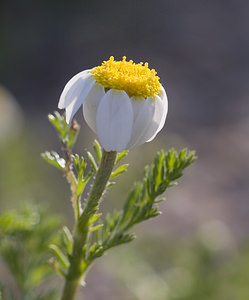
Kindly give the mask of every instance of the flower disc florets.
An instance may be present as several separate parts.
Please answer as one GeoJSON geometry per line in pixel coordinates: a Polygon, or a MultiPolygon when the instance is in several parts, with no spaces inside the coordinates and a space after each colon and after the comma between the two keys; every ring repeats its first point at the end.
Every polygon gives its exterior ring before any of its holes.
{"type": "Polygon", "coordinates": [[[103,62],[101,66],[96,67],[90,71],[93,74],[96,81],[101,84],[107,89],[114,89],[123,90],[130,96],[141,96],[145,98],[156,95],[159,93],[161,86],[156,71],[148,68],[148,63],[143,64],[143,63],[136,64],[131,60],[126,62],[126,57],[124,56],[122,61],[115,61],[112,55],[109,60],[103,62]]]}

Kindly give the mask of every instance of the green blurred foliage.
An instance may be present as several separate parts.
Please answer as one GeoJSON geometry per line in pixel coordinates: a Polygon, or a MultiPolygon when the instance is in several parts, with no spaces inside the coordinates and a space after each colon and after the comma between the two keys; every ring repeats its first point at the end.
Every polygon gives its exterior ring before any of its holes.
{"type": "Polygon", "coordinates": [[[134,247],[122,247],[108,256],[104,263],[104,269],[111,265],[111,273],[126,292],[126,296],[119,299],[140,300],[201,300],[243,300],[248,299],[249,291],[248,279],[249,277],[249,245],[248,241],[239,246],[232,243],[229,245],[220,244],[217,248],[210,244],[205,243],[202,236],[198,233],[187,238],[182,237],[176,238],[171,237],[164,238],[157,236],[145,236],[132,245],[134,247]]]}
{"type": "Polygon", "coordinates": [[[59,237],[58,232],[61,222],[57,216],[52,216],[47,209],[39,208],[26,205],[19,211],[9,211],[3,212],[0,216],[0,254],[4,264],[14,282],[14,288],[7,282],[0,284],[5,287],[1,289],[6,299],[35,300],[48,300],[56,299],[56,292],[54,287],[48,284],[55,273],[49,262],[52,252],[49,251],[49,245],[52,243],[59,243],[59,237]]]}

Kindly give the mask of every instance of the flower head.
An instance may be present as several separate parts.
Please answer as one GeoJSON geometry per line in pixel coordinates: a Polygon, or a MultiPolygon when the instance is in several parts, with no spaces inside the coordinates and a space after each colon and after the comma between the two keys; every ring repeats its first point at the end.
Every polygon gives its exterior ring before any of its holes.
{"type": "Polygon", "coordinates": [[[151,71],[148,67],[148,63],[135,64],[132,60],[126,62],[126,57],[124,56],[122,61],[115,61],[113,55],[108,61],[104,61],[101,66],[96,67],[90,71],[94,76],[95,80],[106,88],[109,89],[113,89],[124,90],[130,97],[135,96],[140,96],[145,98],[149,96],[153,96],[158,94],[161,86],[159,81],[159,77],[156,76],[156,72],[153,68],[151,71]]]}
{"type": "Polygon", "coordinates": [[[155,70],[148,68],[148,63],[142,63],[136,64],[132,61],[127,61],[125,56],[122,61],[115,61],[112,56],[108,61],[104,61],[102,65],[79,73],[72,78],[66,85],[61,95],[59,102],[58,107],[66,110],[66,120],[69,124],[77,111],[83,104],[83,114],[86,121],[90,128],[97,134],[101,144],[106,151],[122,151],[153,140],[156,135],[162,128],[165,122],[168,108],[168,103],[166,94],[164,89],[160,82],[155,70]]]}

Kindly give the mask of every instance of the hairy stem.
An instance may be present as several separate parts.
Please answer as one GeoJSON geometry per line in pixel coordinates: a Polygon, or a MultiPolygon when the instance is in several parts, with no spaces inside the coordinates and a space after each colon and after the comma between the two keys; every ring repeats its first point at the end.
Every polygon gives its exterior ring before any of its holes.
{"type": "Polygon", "coordinates": [[[99,206],[99,200],[104,191],[106,185],[110,177],[115,161],[117,153],[117,152],[113,151],[109,152],[103,151],[103,153],[99,169],[98,170],[93,186],[91,190],[83,212],[80,218],[80,227],[84,228],[90,217],[98,210],[99,206]]]}
{"type": "Polygon", "coordinates": [[[72,152],[69,148],[68,148],[66,143],[63,143],[63,148],[65,155],[65,159],[66,163],[65,170],[64,170],[67,180],[70,185],[71,193],[72,194],[71,199],[72,204],[74,211],[74,215],[76,221],[79,218],[81,209],[80,206],[80,196],[77,195],[77,179],[76,179],[73,171],[72,152]]]}
{"type": "Polygon", "coordinates": [[[98,170],[96,176],[95,180],[82,214],[76,220],[73,233],[73,251],[70,257],[70,264],[66,278],[63,293],[61,300],[71,300],[75,299],[77,291],[81,283],[84,278],[85,273],[88,266],[84,260],[83,254],[84,256],[83,248],[87,240],[89,228],[88,223],[91,216],[98,210],[99,206],[100,199],[105,189],[107,183],[109,179],[112,172],[113,167],[115,163],[117,152],[112,151],[108,152],[103,151],[102,159],[98,170]]]}

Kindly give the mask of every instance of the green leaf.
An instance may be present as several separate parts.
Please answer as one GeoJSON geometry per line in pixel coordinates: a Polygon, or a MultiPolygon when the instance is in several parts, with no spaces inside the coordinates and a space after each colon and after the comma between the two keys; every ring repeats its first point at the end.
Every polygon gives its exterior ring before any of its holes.
{"type": "Polygon", "coordinates": [[[157,189],[157,188],[161,182],[162,178],[162,169],[164,162],[164,160],[165,156],[163,151],[158,152],[154,161],[153,175],[153,179],[155,183],[155,189],[157,189]]]}
{"type": "Polygon", "coordinates": [[[12,235],[16,233],[17,231],[20,232],[24,231],[31,230],[32,226],[30,223],[30,219],[29,216],[26,216],[18,215],[14,212],[5,212],[0,215],[0,238],[2,238],[6,235],[12,235]]]}
{"type": "Polygon", "coordinates": [[[118,154],[116,160],[115,164],[116,162],[116,164],[122,159],[126,156],[127,156],[128,152],[128,150],[124,150],[123,152],[119,153],[118,154]]]}
{"type": "Polygon", "coordinates": [[[130,221],[131,215],[132,217],[132,212],[136,209],[138,200],[139,199],[141,194],[140,193],[142,189],[142,184],[140,183],[136,183],[134,187],[130,193],[125,203],[123,210],[123,214],[122,223],[124,224],[130,221]]]}
{"type": "Polygon", "coordinates": [[[83,192],[86,184],[84,180],[82,179],[84,178],[78,178],[77,189],[77,196],[80,196],[83,192]]]}
{"type": "Polygon", "coordinates": [[[68,131],[68,124],[67,124],[65,119],[65,115],[61,115],[56,111],[55,110],[54,114],[50,114],[49,113],[48,118],[50,122],[55,128],[59,134],[61,140],[64,140],[66,138],[68,131]]]}
{"type": "Polygon", "coordinates": [[[90,152],[87,152],[87,154],[93,168],[94,172],[97,172],[98,168],[97,164],[96,163],[94,158],[90,152]]]}
{"type": "Polygon", "coordinates": [[[103,244],[103,249],[104,247],[105,251],[111,248],[118,246],[122,244],[128,243],[134,240],[135,239],[135,235],[133,234],[128,234],[130,233],[125,234],[123,233],[119,233],[121,234],[117,234],[110,240],[107,239],[103,244]]]}
{"type": "Polygon", "coordinates": [[[118,245],[120,245],[126,243],[128,243],[134,240],[136,236],[133,234],[126,234],[122,235],[120,238],[119,236],[118,245]]]}
{"type": "Polygon", "coordinates": [[[71,150],[74,145],[77,139],[79,133],[80,127],[80,126],[77,122],[76,120],[72,120],[72,122],[70,126],[68,131],[68,135],[66,143],[67,143],[67,147],[71,150]]]}
{"type": "Polygon", "coordinates": [[[65,247],[66,245],[67,253],[70,254],[72,253],[73,245],[73,238],[71,233],[69,229],[65,226],[63,227],[62,236],[63,240],[65,247]]]}
{"type": "Polygon", "coordinates": [[[85,178],[82,177],[80,173],[79,173],[77,189],[77,195],[80,196],[83,192],[85,187],[92,175],[94,171],[92,170],[90,170],[85,178]]]}
{"type": "Polygon", "coordinates": [[[166,156],[166,165],[168,173],[172,172],[175,166],[176,154],[176,153],[174,149],[171,149],[166,156]]]}
{"type": "Polygon", "coordinates": [[[87,165],[84,159],[84,157],[79,157],[79,155],[77,154],[73,155],[72,154],[72,158],[74,162],[77,172],[81,172],[82,174],[82,176],[87,165]]]}
{"type": "MultiPolygon", "coordinates": [[[[47,262],[51,256],[49,249],[49,244],[56,244],[59,242],[58,235],[60,224],[58,217],[50,214],[49,210],[41,208],[38,208],[32,205],[23,204],[21,209],[19,211],[5,212],[0,214],[0,233],[1,237],[0,248],[1,258],[11,274],[11,276],[19,290],[20,294],[28,297],[24,299],[37,299],[38,295],[44,287],[44,281],[50,280],[54,274],[52,269],[47,262]]],[[[10,294],[6,286],[6,293],[10,294]]],[[[52,290],[48,286],[46,290],[52,290]]],[[[10,299],[16,299],[16,297],[10,297],[10,299]]],[[[45,295],[44,291],[41,295],[45,295]]]]}
{"type": "Polygon", "coordinates": [[[116,182],[112,181],[108,181],[106,187],[107,188],[109,188],[116,184],[116,182]]]}
{"type": "Polygon", "coordinates": [[[102,150],[100,145],[97,140],[94,140],[94,142],[93,146],[97,159],[98,162],[100,163],[102,156],[102,150]]]}
{"type": "Polygon", "coordinates": [[[102,215],[102,213],[98,213],[100,214],[94,214],[94,215],[90,217],[89,222],[88,221],[89,226],[92,226],[102,215]]]}
{"type": "Polygon", "coordinates": [[[144,174],[144,178],[141,183],[136,183],[129,194],[122,211],[118,213],[108,214],[105,219],[104,226],[102,230],[102,239],[104,240],[103,245],[105,249],[109,249],[125,242],[131,241],[134,237],[126,233],[130,228],[136,224],[160,215],[160,212],[156,204],[164,200],[161,198],[157,201],[157,197],[164,193],[167,188],[177,184],[174,180],[182,176],[183,170],[195,160],[195,156],[194,152],[189,152],[185,149],[178,154],[173,148],[167,154],[163,151],[158,152],[152,165],[145,167],[144,174]]]}
{"type": "Polygon", "coordinates": [[[104,224],[99,224],[93,227],[90,227],[89,230],[91,232],[98,230],[104,226],[104,224]]]}
{"type": "Polygon", "coordinates": [[[64,170],[66,164],[64,159],[59,156],[59,154],[54,151],[49,152],[47,151],[41,154],[41,155],[45,161],[46,161],[50,164],[61,170],[64,170]]]}
{"type": "Polygon", "coordinates": [[[97,258],[102,256],[104,253],[104,249],[102,245],[97,243],[96,241],[91,247],[90,246],[88,260],[91,261],[92,261],[97,258]]]}
{"type": "Polygon", "coordinates": [[[165,198],[160,198],[162,199],[155,200],[154,203],[157,203],[155,204],[160,203],[165,201],[165,198]]]}
{"type": "Polygon", "coordinates": [[[59,263],[61,267],[65,268],[67,270],[69,266],[69,262],[67,258],[62,251],[57,245],[53,245],[53,244],[48,247],[51,249],[58,260],[59,263]]]}
{"type": "Polygon", "coordinates": [[[76,141],[80,128],[79,124],[74,120],[71,123],[71,125],[67,124],[65,116],[65,114],[61,115],[56,111],[55,110],[54,114],[50,114],[49,113],[48,118],[50,122],[55,128],[57,131],[59,135],[60,140],[70,149],[72,148],[76,141]]]}
{"type": "Polygon", "coordinates": [[[121,174],[127,171],[127,166],[128,168],[129,164],[125,164],[123,165],[122,165],[112,172],[110,178],[112,178],[116,177],[121,174]]]}
{"type": "Polygon", "coordinates": [[[83,192],[86,185],[91,177],[93,173],[93,170],[90,170],[86,176],[85,179],[83,175],[87,165],[86,162],[83,157],[79,157],[79,156],[80,155],[76,154],[72,156],[74,161],[75,167],[78,173],[77,194],[77,196],[80,196],[83,192]]]}
{"type": "Polygon", "coordinates": [[[50,260],[48,261],[52,269],[59,275],[64,278],[65,278],[67,273],[66,274],[66,269],[59,264],[58,260],[53,259],[55,258],[50,258],[50,260]]]}

